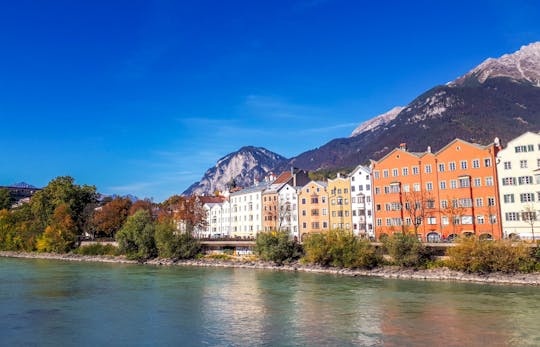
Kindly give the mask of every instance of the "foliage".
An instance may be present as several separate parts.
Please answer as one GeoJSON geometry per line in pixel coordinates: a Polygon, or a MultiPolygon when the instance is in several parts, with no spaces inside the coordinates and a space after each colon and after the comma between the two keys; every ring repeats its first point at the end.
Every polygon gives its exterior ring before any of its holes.
{"type": "Polygon", "coordinates": [[[309,172],[308,176],[311,180],[318,181],[325,181],[329,179],[334,179],[336,178],[338,173],[339,173],[344,176],[346,176],[355,168],[353,167],[347,167],[349,168],[331,169],[321,169],[314,171],[309,172]]]}
{"type": "Polygon", "coordinates": [[[341,267],[354,268],[372,268],[381,263],[382,258],[368,240],[358,239],[352,232],[344,230],[331,230],[326,233],[309,235],[304,243],[305,260],[311,263],[319,264],[325,266],[329,265],[341,267]]]}
{"type": "Polygon", "coordinates": [[[166,200],[161,204],[161,214],[159,219],[165,219],[172,218],[179,226],[181,231],[191,233],[204,229],[207,225],[207,213],[199,199],[196,197],[186,197],[177,195],[173,195],[166,200]]]}
{"type": "Polygon", "coordinates": [[[92,244],[80,247],[74,250],[74,254],[85,255],[112,255],[110,256],[118,255],[119,249],[113,245],[109,244],[94,243],[92,244]]]}
{"type": "Polygon", "coordinates": [[[302,255],[301,247],[297,241],[291,239],[288,231],[273,231],[269,232],[262,232],[257,234],[255,252],[262,260],[271,261],[280,264],[293,261],[299,259],[302,255]]]}
{"type": "Polygon", "coordinates": [[[70,250],[74,246],[77,239],[77,229],[75,223],[71,217],[71,212],[66,204],[61,204],[54,210],[53,219],[50,225],[47,226],[43,234],[38,238],[36,247],[39,252],[49,252],[64,253],[70,250]]]}
{"type": "Polygon", "coordinates": [[[498,271],[508,273],[520,271],[531,271],[534,267],[534,259],[529,248],[522,242],[513,242],[508,240],[494,241],[481,241],[474,237],[468,237],[459,240],[456,246],[448,249],[447,254],[450,257],[447,263],[450,268],[461,271],[470,272],[486,273],[498,271]]]}
{"type": "Polygon", "coordinates": [[[92,223],[93,228],[96,232],[94,236],[100,236],[113,237],[116,232],[122,227],[128,216],[132,204],[130,199],[126,198],[117,197],[101,207],[93,216],[92,223]]]}
{"type": "Polygon", "coordinates": [[[202,249],[200,242],[189,233],[185,232],[180,232],[177,230],[175,222],[171,218],[157,222],[155,236],[159,256],[163,258],[170,258],[174,260],[183,259],[193,259],[202,249]]]}
{"type": "Polygon", "coordinates": [[[7,209],[5,210],[9,210],[10,209],[13,202],[13,200],[9,190],[5,189],[0,189],[0,210],[7,209]]]}
{"type": "Polygon", "coordinates": [[[132,204],[129,210],[129,215],[133,215],[134,214],[138,211],[140,210],[144,210],[148,212],[151,217],[153,218],[154,203],[149,199],[145,199],[143,200],[138,200],[132,204]]]}
{"type": "Polygon", "coordinates": [[[157,250],[154,237],[155,226],[149,213],[145,209],[137,211],[134,215],[128,217],[123,227],[116,233],[116,240],[118,241],[120,251],[126,254],[128,258],[132,259],[143,260],[149,259],[157,256],[157,250]]]}
{"type": "Polygon", "coordinates": [[[394,263],[402,267],[417,267],[424,266],[430,257],[426,249],[416,236],[411,234],[406,234],[396,233],[389,237],[384,239],[383,243],[387,252],[392,258],[394,263]]]}
{"type": "Polygon", "coordinates": [[[230,260],[234,258],[230,255],[223,253],[219,253],[221,254],[211,254],[206,256],[206,258],[216,260],[230,260]]]}

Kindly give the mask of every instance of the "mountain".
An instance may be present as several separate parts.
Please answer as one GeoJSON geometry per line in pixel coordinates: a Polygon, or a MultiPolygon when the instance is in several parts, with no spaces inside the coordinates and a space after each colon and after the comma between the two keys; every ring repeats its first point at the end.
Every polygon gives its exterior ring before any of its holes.
{"type": "Polygon", "coordinates": [[[307,170],[344,168],[368,163],[370,159],[379,159],[401,143],[406,142],[410,151],[425,151],[429,145],[435,152],[457,137],[467,141],[488,145],[498,136],[503,144],[527,131],[540,131],[540,41],[523,47],[514,53],[488,59],[456,80],[427,90],[404,107],[396,107],[359,125],[349,137],[334,139],[320,147],[307,151],[289,160],[269,151],[252,147],[246,147],[221,159],[216,166],[208,170],[201,181],[191,186],[184,194],[197,193],[210,193],[217,189],[222,189],[234,178],[239,185],[249,185],[255,178],[260,180],[271,169],[277,173],[292,166],[307,170]],[[259,150],[270,153],[273,159],[261,153],[259,158],[253,154],[259,150]]]}
{"type": "Polygon", "coordinates": [[[32,185],[25,182],[18,182],[13,184],[9,187],[20,188],[35,189],[36,187],[32,185]]]}
{"type": "Polygon", "coordinates": [[[187,190],[182,193],[185,195],[194,195],[211,194],[217,190],[222,190],[226,188],[234,181],[237,186],[244,187],[252,185],[255,180],[260,181],[275,168],[285,165],[287,162],[287,158],[261,147],[246,146],[241,148],[237,151],[229,154],[218,160],[215,166],[207,170],[201,180],[191,185],[187,190]]]}
{"type": "Polygon", "coordinates": [[[291,159],[290,164],[303,169],[313,170],[323,168],[349,167],[362,163],[367,163],[369,159],[378,159],[403,142],[407,143],[411,151],[424,151],[430,145],[434,151],[439,149],[456,137],[469,141],[484,144],[488,144],[498,137],[505,142],[527,131],[540,131],[540,41],[523,47],[513,54],[507,54],[497,59],[490,58],[466,74],[447,84],[434,87],[418,97],[401,110],[397,108],[360,125],[349,138],[335,139],[318,148],[303,153],[291,159]]]}

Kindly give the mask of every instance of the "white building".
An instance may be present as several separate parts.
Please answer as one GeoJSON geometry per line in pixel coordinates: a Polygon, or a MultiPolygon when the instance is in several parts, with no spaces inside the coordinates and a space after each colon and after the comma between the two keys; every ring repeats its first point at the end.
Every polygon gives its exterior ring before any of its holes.
{"type": "Polygon", "coordinates": [[[300,239],[299,231],[298,212],[298,195],[301,187],[295,187],[289,184],[283,184],[278,190],[278,207],[279,211],[278,230],[288,230],[294,238],[300,239]]]}
{"type": "Polygon", "coordinates": [[[372,180],[371,171],[369,168],[359,165],[349,174],[350,183],[351,187],[350,191],[351,195],[352,221],[354,234],[359,235],[365,235],[369,237],[374,237],[373,218],[372,180]]]}
{"type": "Polygon", "coordinates": [[[207,212],[207,226],[204,236],[214,238],[225,237],[230,235],[230,204],[228,200],[220,203],[208,203],[204,204],[204,207],[207,212]]]}
{"type": "Polygon", "coordinates": [[[506,147],[497,154],[497,167],[503,234],[505,238],[519,237],[523,239],[533,239],[533,232],[535,240],[540,238],[540,220],[536,220],[540,209],[540,134],[527,132],[522,135],[510,141],[506,147]]]}
{"type": "Polygon", "coordinates": [[[256,185],[230,194],[230,219],[231,223],[230,234],[232,236],[245,237],[255,237],[262,229],[262,193],[269,186],[269,182],[263,182],[256,185]]]}

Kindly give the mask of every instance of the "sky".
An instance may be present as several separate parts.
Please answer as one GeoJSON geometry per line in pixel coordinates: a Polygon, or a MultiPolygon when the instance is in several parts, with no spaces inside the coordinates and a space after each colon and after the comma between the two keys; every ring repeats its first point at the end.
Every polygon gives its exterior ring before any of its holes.
{"type": "Polygon", "coordinates": [[[540,3],[536,1],[350,1],[340,0],[204,1],[113,1],[12,1],[0,0],[0,186],[22,181],[41,187],[57,176],[72,175],[78,184],[94,185],[103,194],[129,194],[161,201],[172,195],[181,193],[222,157],[246,145],[261,146],[287,157],[292,157],[339,137],[346,137],[361,123],[398,105],[405,105],[430,88],[455,79],[488,58],[516,51],[523,45],[540,40],[540,3]]]}

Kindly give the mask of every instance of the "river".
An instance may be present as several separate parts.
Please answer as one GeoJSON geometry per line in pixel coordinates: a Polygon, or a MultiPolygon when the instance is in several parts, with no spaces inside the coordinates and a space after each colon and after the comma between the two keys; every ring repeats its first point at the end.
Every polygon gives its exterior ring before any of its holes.
{"type": "Polygon", "coordinates": [[[131,346],[165,345],[174,346],[389,346],[540,346],[540,290],[536,287],[394,280],[246,269],[233,269],[66,262],[53,260],[0,258],[0,346],[26,345],[79,346],[114,345],[131,346]]]}

